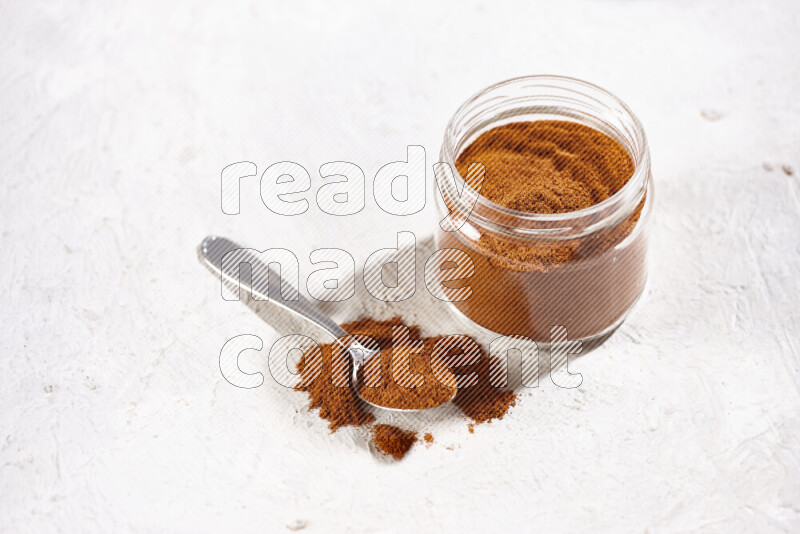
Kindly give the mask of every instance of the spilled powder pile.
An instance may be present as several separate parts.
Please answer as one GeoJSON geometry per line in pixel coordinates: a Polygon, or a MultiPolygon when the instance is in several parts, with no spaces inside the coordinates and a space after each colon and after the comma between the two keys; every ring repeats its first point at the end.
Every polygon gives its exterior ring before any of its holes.
{"type": "Polygon", "coordinates": [[[383,453],[391,456],[396,460],[400,460],[410,449],[417,440],[415,431],[407,431],[394,426],[382,424],[377,424],[373,426],[373,441],[376,447],[383,453]]]}
{"type": "MultiPolygon", "coordinates": [[[[392,360],[390,356],[380,358],[380,366],[376,365],[368,374],[371,383],[373,373],[380,369],[381,386],[362,389],[366,399],[371,394],[384,405],[391,403],[400,406],[438,406],[445,394],[450,398],[452,394],[453,380],[457,381],[458,391],[453,402],[471,421],[471,425],[502,418],[516,402],[516,396],[513,392],[494,387],[490,380],[490,358],[473,339],[463,336],[421,338],[419,327],[405,325],[399,317],[384,321],[365,319],[343,325],[344,329],[360,339],[369,337],[388,355],[412,355],[405,362],[415,377],[423,376],[426,385],[415,388],[400,387],[392,378],[392,360]],[[446,361],[452,371],[442,372],[439,361],[446,361]],[[437,354],[434,366],[430,362],[431,354],[437,354]]],[[[376,421],[367,405],[356,396],[349,386],[349,364],[338,345],[326,344],[304,353],[297,365],[302,380],[295,389],[306,392],[310,399],[309,409],[319,409],[318,415],[327,421],[332,432],[344,426],[370,426],[376,421]]],[[[402,429],[388,425],[373,425],[373,438],[378,449],[397,459],[401,458],[416,440],[416,435],[410,442],[402,429]],[[401,453],[398,441],[407,446],[401,453]]],[[[400,383],[409,380],[407,374],[400,373],[400,383]]],[[[424,438],[429,444],[434,441],[429,432],[424,438]]]]}
{"type": "Polygon", "coordinates": [[[492,375],[492,361],[488,354],[484,352],[476,342],[470,338],[464,338],[471,342],[478,354],[475,363],[459,367],[459,390],[453,402],[468,417],[472,420],[472,424],[488,423],[495,419],[501,419],[516,403],[516,394],[512,391],[502,389],[494,386],[491,381],[492,375]]]}
{"type": "Polygon", "coordinates": [[[328,421],[331,433],[344,426],[358,426],[372,424],[376,418],[366,409],[366,405],[354,395],[349,386],[349,367],[338,360],[334,366],[332,354],[334,350],[332,344],[321,345],[321,351],[314,349],[305,353],[297,364],[297,368],[301,376],[301,381],[294,389],[307,392],[310,400],[309,410],[319,408],[319,417],[328,421]]]}

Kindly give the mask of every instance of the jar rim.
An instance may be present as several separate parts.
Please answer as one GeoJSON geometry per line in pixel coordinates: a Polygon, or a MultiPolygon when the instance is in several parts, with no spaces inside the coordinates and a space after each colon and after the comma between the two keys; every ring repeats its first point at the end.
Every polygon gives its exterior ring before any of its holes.
{"type": "MultiPolygon", "coordinates": [[[[650,155],[646,136],[640,120],[624,101],[609,91],[595,84],[572,77],[546,74],[521,76],[498,82],[475,93],[460,106],[452,116],[447,125],[440,156],[443,162],[448,164],[460,187],[467,187],[477,197],[476,204],[480,203],[484,211],[495,212],[505,219],[510,218],[523,224],[544,223],[550,228],[545,233],[553,234],[552,224],[587,219],[596,219],[599,215],[604,223],[613,224],[617,212],[627,205],[634,210],[646,192],[650,179],[650,155]],[[549,214],[525,212],[504,206],[490,200],[473,189],[460,174],[455,166],[457,134],[456,129],[459,120],[463,120],[473,107],[480,103],[481,99],[506,86],[527,84],[532,82],[536,83],[536,87],[554,89],[572,92],[601,104],[629,123],[636,137],[637,149],[633,154],[630,147],[626,147],[634,163],[634,171],[629,180],[616,192],[608,198],[588,207],[573,211],[549,214]],[[594,97],[603,97],[617,109],[611,107],[594,97]],[[578,93],[578,87],[595,94],[578,93]],[[602,212],[610,211],[607,217],[602,217],[602,212]],[[548,85],[541,82],[549,82],[562,85],[548,85]]],[[[481,216],[487,223],[492,224],[497,222],[481,216]]],[[[537,233],[532,227],[527,233],[537,233]]],[[[470,219],[476,214],[473,209],[470,219]]]]}

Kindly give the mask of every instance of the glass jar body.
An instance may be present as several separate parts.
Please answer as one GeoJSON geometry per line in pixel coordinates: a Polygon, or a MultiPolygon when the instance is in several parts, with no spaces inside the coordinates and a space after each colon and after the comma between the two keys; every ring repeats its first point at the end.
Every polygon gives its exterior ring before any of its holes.
{"type": "Polygon", "coordinates": [[[647,276],[647,246],[653,195],[649,155],[645,135],[637,119],[621,101],[601,88],[574,79],[549,76],[533,76],[500,83],[476,95],[461,107],[448,125],[440,157],[452,169],[452,182],[437,172],[437,212],[440,222],[449,215],[451,223],[438,225],[435,248],[463,250],[471,259],[474,270],[467,280],[442,283],[449,287],[470,286],[466,297],[451,303],[455,311],[469,321],[500,335],[521,335],[542,343],[549,343],[553,327],[564,327],[570,339],[591,340],[605,335],[620,325],[644,290],[647,276]],[[627,150],[634,163],[634,173],[625,186],[605,201],[583,210],[557,214],[534,214],[512,210],[493,203],[468,186],[454,166],[459,153],[482,133],[502,124],[538,120],[557,120],[577,122],[596,129],[615,139],[627,150]]]}

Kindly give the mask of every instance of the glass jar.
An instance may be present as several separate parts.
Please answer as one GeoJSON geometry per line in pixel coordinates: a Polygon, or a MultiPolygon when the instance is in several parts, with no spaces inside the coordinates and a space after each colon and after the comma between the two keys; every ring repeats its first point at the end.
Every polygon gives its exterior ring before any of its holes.
{"type": "MultiPolygon", "coordinates": [[[[440,222],[450,213],[451,224],[440,223],[436,236],[436,249],[460,249],[469,255],[475,267],[472,276],[460,282],[441,282],[450,289],[469,286],[468,297],[450,303],[454,310],[469,321],[499,335],[522,335],[541,343],[549,343],[553,326],[565,327],[569,339],[587,341],[602,338],[620,325],[642,293],[646,283],[648,227],[654,198],[648,146],[642,126],[631,110],[617,97],[595,85],[575,79],[556,76],[527,76],[498,83],[476,94],[459,108],[447,126],[439,159],[453,171],[451,180],[444,176],[442,164],[437,166],[435,198],[440,222]],[[628,182],[607,199],[585,209],[565,213],[541,214],[518,211],[499,205],[476,193],[456,170],[457,156],[481,134],[503,124],[541,120],[555,120],[576,122],[595,129],[617,140],[628,153],[635,167],[628,182]]],[[[492,179],[488,169],[486,179],[492,179]]]]}

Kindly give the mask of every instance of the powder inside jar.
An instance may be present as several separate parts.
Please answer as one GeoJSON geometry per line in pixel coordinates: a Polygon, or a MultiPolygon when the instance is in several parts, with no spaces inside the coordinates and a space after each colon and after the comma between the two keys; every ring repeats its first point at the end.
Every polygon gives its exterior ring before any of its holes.
{"type": "Polygon", "coordinates": [[[483,133],[458,156],[456,167],[463,176],[467,176],[467,168],[471,162],[483,163],[486,170],[486,177],[480,192],[486,198],[505,207],[525,212],[546,214],[563,213],[587,208],[608,198],[619,190],[632,176],[634,168],[632,160],[622,145],[607,135],[590,127],[572,122],[547,120],[543,121],[513,123],[497,127],[483,133]]]}
{"type": "Polygon", "coordinates": [[[495,333],[509,336],[522,335],[538,342],[549,342],[553,325],[565,326],[571,339],[585,339],[603,334],[618,324],[642,292],[646,276],[646,232],[637,230],[646,200],[644,193],[635,204],[636,190],[625,196],[625,200],[589,214],[584,211],[615,196],[634,177],[635,162],[622,142],[590,126],[567,121],[544,120],[504,124],[480,133],[455,157],[458,171],[473,188],[479,173],[468,173],[471,163],[482,163],[486,172],[479,193],[483,198],[477,208],[487,219],[474,218],[469,231],[437,232],[436,249],[460,249],[470,256],[474,264],[474,274],[469,281],[471,296],[452,305],[469,319],[495,333]],[[526,214],[565,215],[562,219],[526,217],[526,214]],[[485,200],[515,211],[493,209],[485,200]]]}
{"type": "MultiPolygon", "coordinates": [[[[611,197],[629,181],[634,171],[634,164],[629,154],[619,142],[598,130],[581,124],[564,121],[543,120],[532,122],[518,122],[496,127],[484,132],[460,153],[456,162],[457,169],[473,186],[475,175],[467,174],[471,162],[483,163],[486,175],[479,193],[484,197],[504,207],[527,213],[547,214],[568,213],[588,208],[611,197]]],[[[588,238],[551,241],[516,242],[488,232],[480,236],[479,243],[485,250],[489,264],[517,271],[533,271],[544,272],[589,256],[600,254],[618,243],[633,230],[641,212],[642,202],[632,215],[617,225],[588,238]]]]}
{"type": "MultiPolygon", "coordinates": [[[[342,325],[345,330],[356,336],[366,336],[376,341],[381,349],[391,354],[397,347],[393,347],[394,335],[398,327],[406,329],[408,342],[421,342],[424,349],[419,353],[431,355],[431,349],[441,342],[452,340],[442,352],[442,359],[448,359],[449,365],[458,366],[458,374],[455,378],[467,377],[469,384],[458,391],[452,403],[475,424],[483,423],[502,418],[517,401],[514,392],[495,387],[491,384],[490,375],[492,367],[489,357],[474,340],[465,336],[455,336],[422,338],[419,327],[405,325],[399,317],[381,322],[368,318],[342,325]],[[467,364],[461,365],[460,354],[465,355],[467,364]]],[[[318,415],[327,421],[332,432],[344,426],[369,426],[376,421],[366,404],[356,396],[349,386],[349,367],[336,362],[334,344],[325,344],[304,354],[296,366],[302,379],[295,389],[306,392],[310,399],[309,409],[319,409],[318,415]]],[[[373,431],[373,440],[386,438],[387,429],[382,429],[379,434],[373,431]]],[[[433,389],[416,391],[431,391],[435,398],[439,393],[433,389]]],[[[448,400],[452,393],[451,384],[447,390],[448,400]]],[[[421,374],[427,376],[428,369],[423,367],[421,374]]],[[[398,392],[393,388],[384,391],[398,392]]],[[[432,436],[426,442],[434,441],[432,436]]]]}

